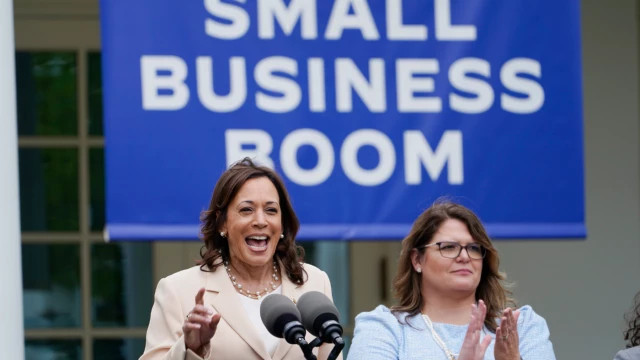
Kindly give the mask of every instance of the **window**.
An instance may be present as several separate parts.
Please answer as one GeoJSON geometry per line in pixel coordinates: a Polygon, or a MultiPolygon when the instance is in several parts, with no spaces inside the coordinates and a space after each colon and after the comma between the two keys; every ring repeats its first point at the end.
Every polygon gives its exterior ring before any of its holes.
{"type": "Polygon", "coordinates": [[[145,333],[153,297],[153,274],[151,243],[126,242],[104,243],[102,238],[105,216],[100,53],[82,50],[72,51],[18,51],[16,55],[22,247],[26,359],[62,358],[67,359],[137,359],[143,350],[145,333]]]}

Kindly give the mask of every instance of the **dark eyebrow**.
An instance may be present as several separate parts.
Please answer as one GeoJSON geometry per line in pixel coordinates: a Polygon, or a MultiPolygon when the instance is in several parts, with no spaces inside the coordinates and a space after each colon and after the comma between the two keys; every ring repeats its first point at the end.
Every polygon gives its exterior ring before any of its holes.
{"type": "MultiPolygon", "coordinates": [[[[456,243],[463,246],[466,246],[461,244],[461,241],[453,240],[445,240],[441,241],[437,241],[440,243],[456,243]]],[[[472,242],[467,243],[467,245],[470,244],[481,244],[474,240],[470,241],[472,242]]]]}
{"type": "MultiPolygon", "coordinates": [[[[255,202],[252,200],[243,200],[239,202],[238,205],[241,205],[243,203],[248,203],[252,205],[255,205],[255,202]]],[[[266,203],[267,205],[271,205],[274,204],[279,206],[278,202],[276,201],[267,201],[266,203]]]]}

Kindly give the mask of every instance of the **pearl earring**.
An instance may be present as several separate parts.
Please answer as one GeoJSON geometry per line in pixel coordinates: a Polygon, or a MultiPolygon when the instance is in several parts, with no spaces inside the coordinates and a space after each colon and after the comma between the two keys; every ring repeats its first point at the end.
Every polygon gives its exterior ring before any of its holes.
{"type": "Polygon", "coordinates": [[[419,273],[422,273],[422,268],[418,267],[420,268],[418,268],[415,270],[419,273]]]}
{"type": "Polygon", "coordinates": [[[226,234],[224,231],[222,231],[219,233],[222,238],[225,238],[226,234]]]}
{"type": "Polygon", "coordinates": [[[280,237],[280,239],[283,239],[284,238],[284,234],[281,234],[280,237]]]}

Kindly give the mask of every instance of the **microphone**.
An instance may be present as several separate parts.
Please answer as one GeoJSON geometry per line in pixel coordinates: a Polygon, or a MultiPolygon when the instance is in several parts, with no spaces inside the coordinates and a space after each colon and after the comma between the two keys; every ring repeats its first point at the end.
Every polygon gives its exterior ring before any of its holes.
{"type": "Polygon", "coordinates": [[[337,309],[330,299],[322,293],[317,291],[311,291],[302,295],[297,302],[297,307],[302,317],[302,323],[307,330],[313,335],[317,337],[323,342],[335,344],[334,348],[327,359],[331,360],[336,358],[344,346],[344,342],[342,338],[343,329],[339,322],[339,314],[337,309]]]}
{"type": "Polygon", "coordinates": [[[262,301],[260,308],[260,315],[263,323],[269,332],[273,335],[279,338],[284,338],[289,344],[297,344],[296,340],[300,337],[304,338],[306,333],[304,328],[300,321],[300,313],[291,300],[284,296],[279,294],[271,294],[262,301]]]}
{"type": "Polygon", "coordinates": [[[276,337],[283,338],[290,344],[296,344],[300,346],[306,360],[316,360],[316,356],[312,354],[311,348],[305,339],[306,331],[300,320],[301,316],[299,311],[290,299],[280,294],[272,294],[264,298],[260,306],[260,316],[264,325],[269,332],[276,337]]]}

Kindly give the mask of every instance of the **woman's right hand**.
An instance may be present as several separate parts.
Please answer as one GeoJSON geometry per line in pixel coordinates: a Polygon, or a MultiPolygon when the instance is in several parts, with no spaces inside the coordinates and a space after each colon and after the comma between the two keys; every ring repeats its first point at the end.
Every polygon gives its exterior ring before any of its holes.
{"type": "Polygon", "coordinates": [[[200,356],[204,358],[208,352],[210,340],[214,335],[221,317],[220,314],[213,314],[211,307],[206,307],[203,300],[205,289],[201,288],[196,295],[194,308],[190,311],[186,317],[182,328],[184,336],[186,348],[190,349],[200,356]]]}
{"type": "Polygon", "coordinates": [[[477,306],[473,303],[471,318],[462,346],[458,360],[483,360],[485,352],[491,341],[491,336],[488,334],[479,342],[482,331],[486,314],[486,306],[482,300],[480,300],[477,306]]]}

